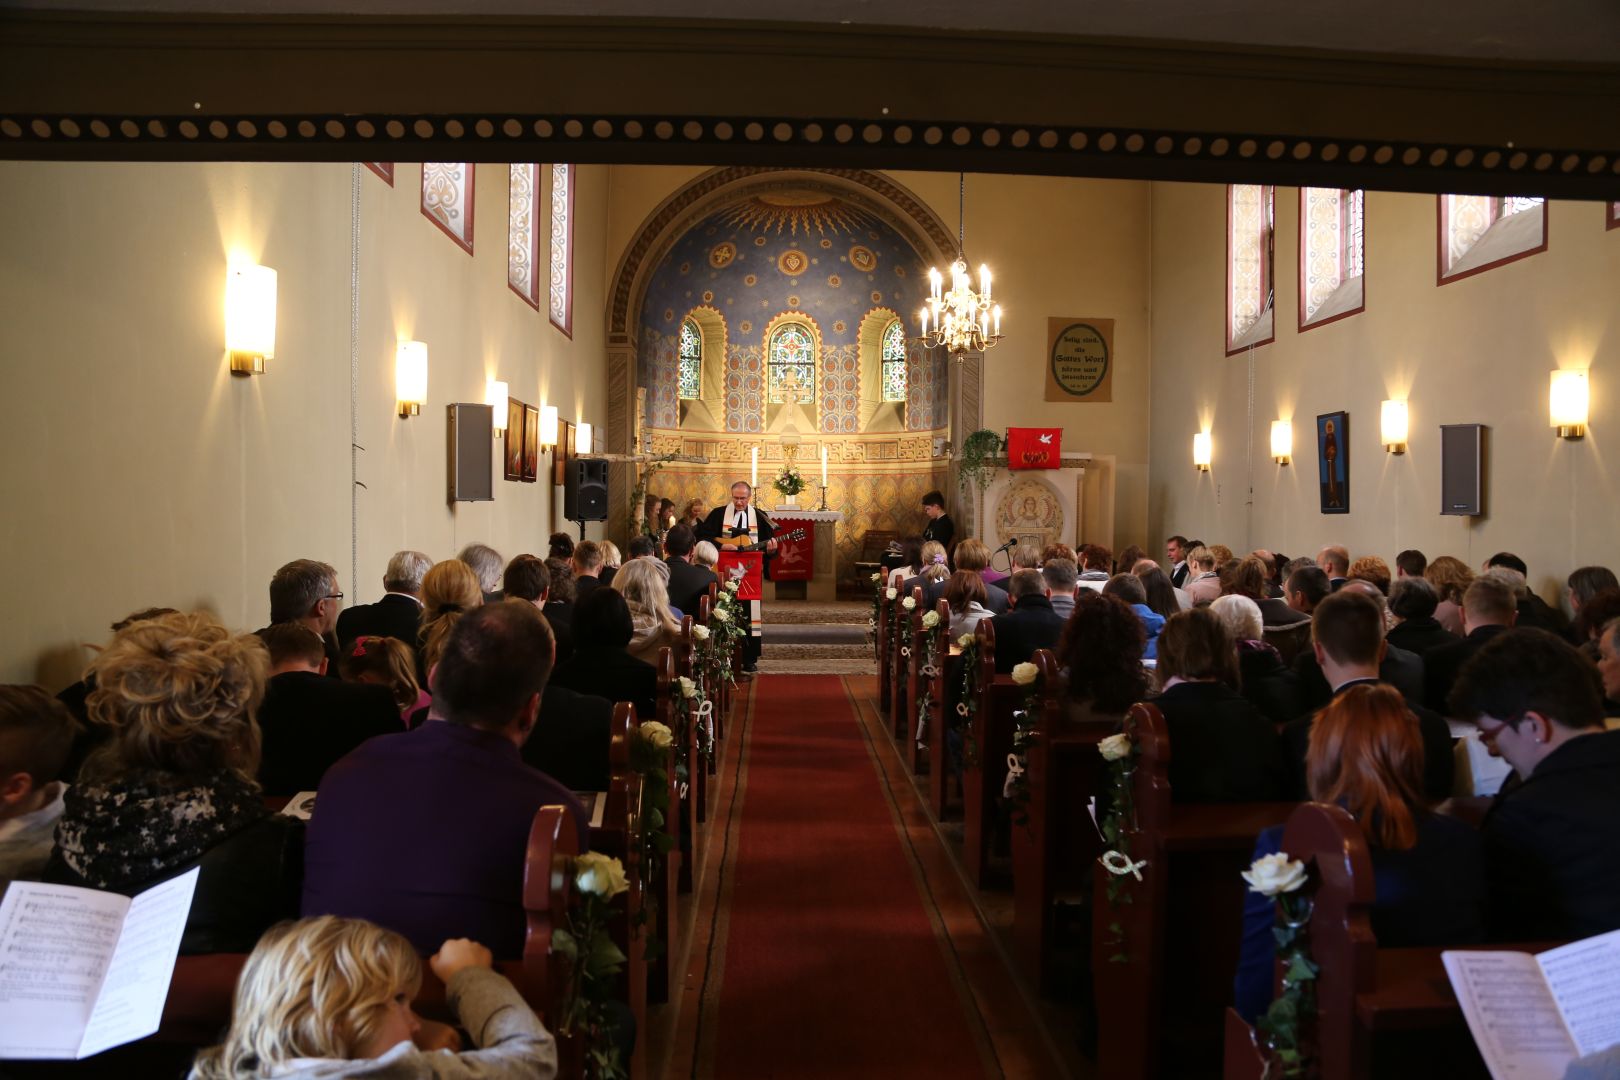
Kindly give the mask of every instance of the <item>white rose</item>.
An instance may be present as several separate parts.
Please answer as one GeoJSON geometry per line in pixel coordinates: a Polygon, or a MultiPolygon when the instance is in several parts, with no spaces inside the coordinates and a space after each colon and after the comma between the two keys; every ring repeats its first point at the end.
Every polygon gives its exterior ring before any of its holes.
{"type": "Polygon", "coordinates": [[[1039,669],[1032,663],[1025,662],[1016,665],[1011,672],[1011,677],[1015,684],[1022,686],[1027,686],[1033,684],[1039,676],[1039,669]]]}
{"type": "Polygon", "coordinates": [[[1104,760],[1115,761],[1127,757],[1131,752],[1131,742],[1128,735],[1121,733],[1107,737],[1099,742],[1098,749],[1100,754],[1104,760]]]}
{"type": "Polygon", "coordinates": [[[622,864],[618,859],[598,853],[588,853],[575,858],[576,887],[583,893],[593,894],[605,900],[627,891],[628,883],[622,864]]]}
{"type": "Polygon", "coordinates": [[[640,736],[658,750],[667,750],[673,743],[673,731],[666,725],[657,721],[649,721],[639,725],[640,736]]]}
{"type": "Polygon", "coordinates": [[[729,621],[730,616],[726,610],[717,608],[712,614],[713,619],[719,622],[724,623],[729,621]]]}
{"type": "Polygon", "coordinates": [[[937,611],[929,611],[922,616],[922,626],[926,629],[932,629],[938,625],[939,621],[939,616],[937,611]]]}
{"type": "Polygon", "coordinates": [[[1298,890],[1306,881],[1306,868],[1302,862],[1290,859],[1284,851],[1255,860],[1249,871],[1242,872],[1241,876],[1250,886],[1250,890],[1265,896],[1274,896],[1298,890]]]}
{"type": "Polygon", "coordinates": [[[726,582],[724,587],[726,591],[734,594],[738,592],[741,583],[734,579],[726,582]]]}
{"type": "Polygon", "coordinates": [[[879,573],[873,573],[870,579],[874,584],[881,582],[883,574],[879,573]]]}
{"type": "Polygon", "coordinates": [[[682,696],[689,699],[697,696],[697,688],[695,683],[692,679],[683,676],[678,678],[678,683],[682,696]]]}
{"type": "Polygon", "coordinates": [[[909,611],[914,610],[916,606],[916,601],[914,597],[906,597],[902,602],[902,606],[904,610],[909,611]]]}
{"type": "Polygon", "coordinates": [[[891,587],[887,589],[885,594],[887,599],[892,601],[898,597],[898,589],[891,587]]]}
{"type": "Polygon", "coordinates": [[[972,632],[963,634],[959,639],[957,643],[960,648],[965,649],[973,645],[975,640],[975,636],[972,632]]]}
{"type": "Polygon", "coordinates": [[[708,628],[701,624],[695,624],[692,629],[694,640],[701,642],[706,640],[710,637],[710,632],[708,628]]]}

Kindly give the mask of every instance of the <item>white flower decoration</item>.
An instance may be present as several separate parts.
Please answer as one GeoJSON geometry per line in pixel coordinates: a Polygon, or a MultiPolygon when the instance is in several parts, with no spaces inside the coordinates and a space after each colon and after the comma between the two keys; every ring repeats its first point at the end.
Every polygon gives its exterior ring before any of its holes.
{"type": "Polygon", "coordinates": [[[1027,686],[1033,684],[1039,676],[1039,669],[1032,663],[1025,662],[1016,665],[1011,672],[1011,676],[1014,683],[1021,686],[1027,686]]]}
{"type": "Polygon", "coordinates": [[[1132,744],[1128,735],[1121,733],[1107,737],[1099,742],[1098,749],[1101,756],[1104,760],[1111,761],[1121,760],[1131,753],[1132,744]]]}
{"type": "Polygon", "coordinates": [[[680,691],[683,697],[690,699],[697,696],[697,686],[693,680],[682,675],[678,680],[680,691]]]}
{"type": "Polygon", "coordinates": [[[710,634],[708,627],[701,624],[695,624],[692,629],[694,640],[700,642],[705,641],[709,638],[710,634]]]}
{"type": "Polygon", "coordinates": [[[725,609],[718,608],[712,612],[712,619],[724,624],[730,620],[730,615],[725,609]]]}
{"type": "Polygon", "coordinates": [[[928,611],[922,617],[922,626],[926,629],[933,629],[939,624],[939,616],[937,611],[928,611]]]}
{"type": "Polygon", "coordinates": [[[972,632],[963,634],[958,640],[957,643],[960,648],[965,649],[973,645],[975,640],[975,636],[972,632]]]}
{"type": "Polygon", "coordinates": [[[907,596],[902,602],[902,608],[907,611],[915,610],[916,605],[916,601],[914,597],[907,596]]]}
{"type": "Polygon", "coordinates": [[[891,587],[886,590],[885,596],[889,600],[893,600],[897,598],[898,594],[898,589],[891,587]]]}
{"type": "Polygon", "coordinates": [[[880,573],[873,573],[870,579],[874,584],[880,583],[883,575],[880,573]]]}
{"type": "Polygon", "coordinates": [[[728,580],[724,587],[726,591],[734,594],[738,592],[741,584],[736,580],[728,580]]]}
{"type": "Polygon", "coordinates": [[[628,891],[628,882],[620,859],[593,852],[578,856],[575,860],[576,887],[583,893],[593,894],[605,900],[628,891]]]}
{"type": "Polygon", "coordinates": [[[1256,859],[1248,871],[1242,872],[1241,877],[1250,885],[1250,890],[1265,896],[1274,896],[1298,890],[1306,881],[1307,875],[1305,866],[1302,862],[1290,859],[1284,851],[1256,859]]]}
{"type": "Polygon", "coordinates": [[[649,721],[639,725],[640,736],[658,750],[667,750],[673,743],[673,731],[666,725],[657,721],[649,721]]]}

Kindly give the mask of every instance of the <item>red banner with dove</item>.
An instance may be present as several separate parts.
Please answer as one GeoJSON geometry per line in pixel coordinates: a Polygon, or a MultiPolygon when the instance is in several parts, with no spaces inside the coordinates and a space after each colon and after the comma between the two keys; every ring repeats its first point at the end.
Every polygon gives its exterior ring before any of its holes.
{"type": "Polygon", "coordinates": [[[1009,470],[1056,469],[1061,467],[1061,446],[1062,428],[1009,428],[1007,433],[1008,463],[1009,470]]]}

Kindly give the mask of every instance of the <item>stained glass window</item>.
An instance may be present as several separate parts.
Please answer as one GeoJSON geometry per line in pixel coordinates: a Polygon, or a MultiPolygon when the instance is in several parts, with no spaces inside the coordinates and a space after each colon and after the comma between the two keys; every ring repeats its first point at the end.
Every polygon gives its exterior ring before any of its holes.
{"type": "Polygon", "coordinates": [[[540,238],[536,225],[538,165],[513,163],[509,167],[509,232],[508,277],[509,287],[533,307],[539,308],[539,281],[537,264],[540,238]]]}
{"type": "Polygon", "coordinates": [[[429,162],[422,165],[421,211],[469,254],[473,254],[473,215],[475,190],[474,181],[476,166],[472,163],[439,163],[429,162]]]}
{"type": "Polygon", "coordinates": [[[883,332],[881,371],[884,402],[904,402],[908,395],[905,334],[901,321],[897,319],[890,322],[883,332]]]}
{"type": "Polygon", "coordinates": [[[1440,278],[1444,281],[1473,273],[1546,249],[1545,199],[1540,197],[1464,195],[1448,194],[1439,197],[1442,236],[1440,278]]]}
{"type": "Polygon", "coordinates": [[[1231,354],[1244,348],[1272,341],[1274,189],[1271,185],[1229,185],[1229,195],[1227,352],[1231,354]]]}
{"type": "Polygon", "coordinates": [[[770,404],[778,404],[793,401],[802,403],[811,399],[814,391],[815,363],[813,339],[807,327],[796,323],[783,323],[772,335],[768,349],[768,391],[770,404]]]}
{"type": "Polygon", "coordinates": [[[678,397],[683,400],[694,400],[700,398],[701,380],[702,338],[696,325],[691,319],[682,322],[679,346],[678,379],[678,397]]]}
{"type": "Polygon", "coordinates": [[[572,292],[571,282],[572,260],[571,218],[573,206],[573,165],[553,164],[551,168],[550,245],[550,276],[549,299],[550,319],[558,328],[571,335],[571,314],[572,292]]]}
{"type": "Polygon", "coordinates": [[[1362,288],[1356,280],[1364,273],[1364,198],[1361,190],[1306,187],[1301,193],[1300,324],[1302,329],[1319,320],[1325,321],[1362,310],[1362,288]]]}

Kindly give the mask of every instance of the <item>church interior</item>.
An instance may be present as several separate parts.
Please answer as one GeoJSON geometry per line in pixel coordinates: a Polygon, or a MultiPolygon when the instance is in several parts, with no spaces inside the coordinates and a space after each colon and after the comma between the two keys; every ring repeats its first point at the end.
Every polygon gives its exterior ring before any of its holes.
{"type": "MultiPolygon", "coordinates": [[[[1017,1],[998,14],[955,2],[925,16],[888,3],[651,5],[349,0],[340,11],[248,0],[0,2],[0,190],[13,210],[0,251],[0,464],[10,617],[0,629],[0,860],[46,786],[66,805],[43,881],[141,894],[85,872],[80,823],[94,791],[117,791],[163,675],[201,630],[146,657],[146,705],[117,704],[119,663],[138,638],[193,612],[258,658],[243,747],[297,756],[253,715],[284,672],[276,630],[300,622],[325,640],[321,675],[362,657],[339,612],[410,594],[427,620],[442,565],[480,578],[444,642],[407,640],[404,724],[321,765],[352,781],[366,749],[447,728],[505,673],[438,681],[515,604],[552,644],[524,664],[560,673],[605,594],[664,647],[562,691],[604,700],[585,744],[602,781],[546,780],[579,802],[528,806],[514,831],[447,800],[436,824],[499,853],[519,889],[499,899],[523,947],[492,960],[533,1028],[488,1041],[452,925],[439,953],[367,906],[319,906],[322,781],[279,792],[248,776],[254,816],[314,796],[287,919],[357,915],[406,936],[423,1025],[414,1075],[636,1077],[1195,1077],[1620,1076],[1620,1032],[1572,1019],[1615,985],[1545,1010],[1563,1040],[1528,1072],[1492,1037],[1481,957],[1620,947],[1613,809],[1619,810],[1620,625],[1616,575],[1620,508],[1605,449],[1620,438],[1620,13],[1564,0],[1515,37],[1380,1],[1362,25],[1241,0],[1224,16],[1180,0],[1157,15],[1017,1]],[[1549,743],[1589,748],[1574,831],[1594,838],[1565,921],[1503,926],[1493,889],[1510,806],[1560,783],[1519,735],[1542,724],[1549,743]],[[1439,723],[1450,787],[1406,795],[1417,832],[1397,843],[1350,786],[1315,785],[1327,729],[1359,672],[1384,684],[1419,763],[1439,723]],[[1492,710],[1487,664],[1390,674],[1388,655],[1448,602],[1464,616],[1445,644],[1496,650],[1495,677],[1589,684],[1604,711],[1583,728],[1525,689],[1513,717],[1492,710]],[[1449,872],[1481,874],[1478,932],[1393,930],[1390,867],[1416,843],[1449,872]],[[75,708],[83,771],[25,781],[26,686],[75,708]],[[1190,660],[1208,623],[1264,743],[1239,744],[1236,714],[1175,715],[1175,691],[1221,679],[1190,660]],[[1176,793],[1195,760],[1291,770],[1297,731],[1299,782],[1196,800],[1176,793]],[[1341,664],[1335,618],[1353,622],[1372,582],[1376,643],[1341,664]],[[330,575],[291,617],[274,584],[300,559],[330,575]],[[1505,566],[1518,629],[1475,641],[1505,566]],[[1298,881],[1269,892],[1251,880],[1267,852],[1301,860],[1298,881]],[[615,857],[622,888],[594,893],[581,844],[615,857]],[[1276,921],[1259,962],[1260,1010],[1244,1011],[1241,962],[1276,921]],[[720,561],[683,605],[673,575],[703,565],[706,540],[720,561]],[[638,601],[641,559],[653,559],[668,593],[638,601]],[[1290,705],[1254,697],[1272,659],[1290,705]],[[1411,556],[1459,564],[1463,580],[1407,569],[1411,556]],[[1107,673],[1123,666],[1130,699],[1104,708],[1107,673]],[[398,556],[417,553],[416,591],[398,586],[398,556]],[[465,553],[482,544],[500,556],[491,578],[465,553]],[[1035,636],[1016,617],[1042,607],[1053,622],[1035,636]]],[[[0,1021],[2,1075],[289,1075],[256,1058],[206,1072],[197,1051],[243,1037],[270,919],[237,947],[198,949],[177,931],[145,1025],[99,1053],[46,1052],[0,1021]]],[[[288,1071],[401,1046],[353,1040],[287,1051],[288,1071]]],[[[0,907],[0,946],[43,940],[10,918],[35,872],[18,874],[0,907]]],[[[518,746],[556,713],[539,683],[518,746]]],[[[1440,909],[1432,872],[1398,902],[1440,909]]],[[[1523,18],[1494,0],[1467,20],[1523,18]]]]}

